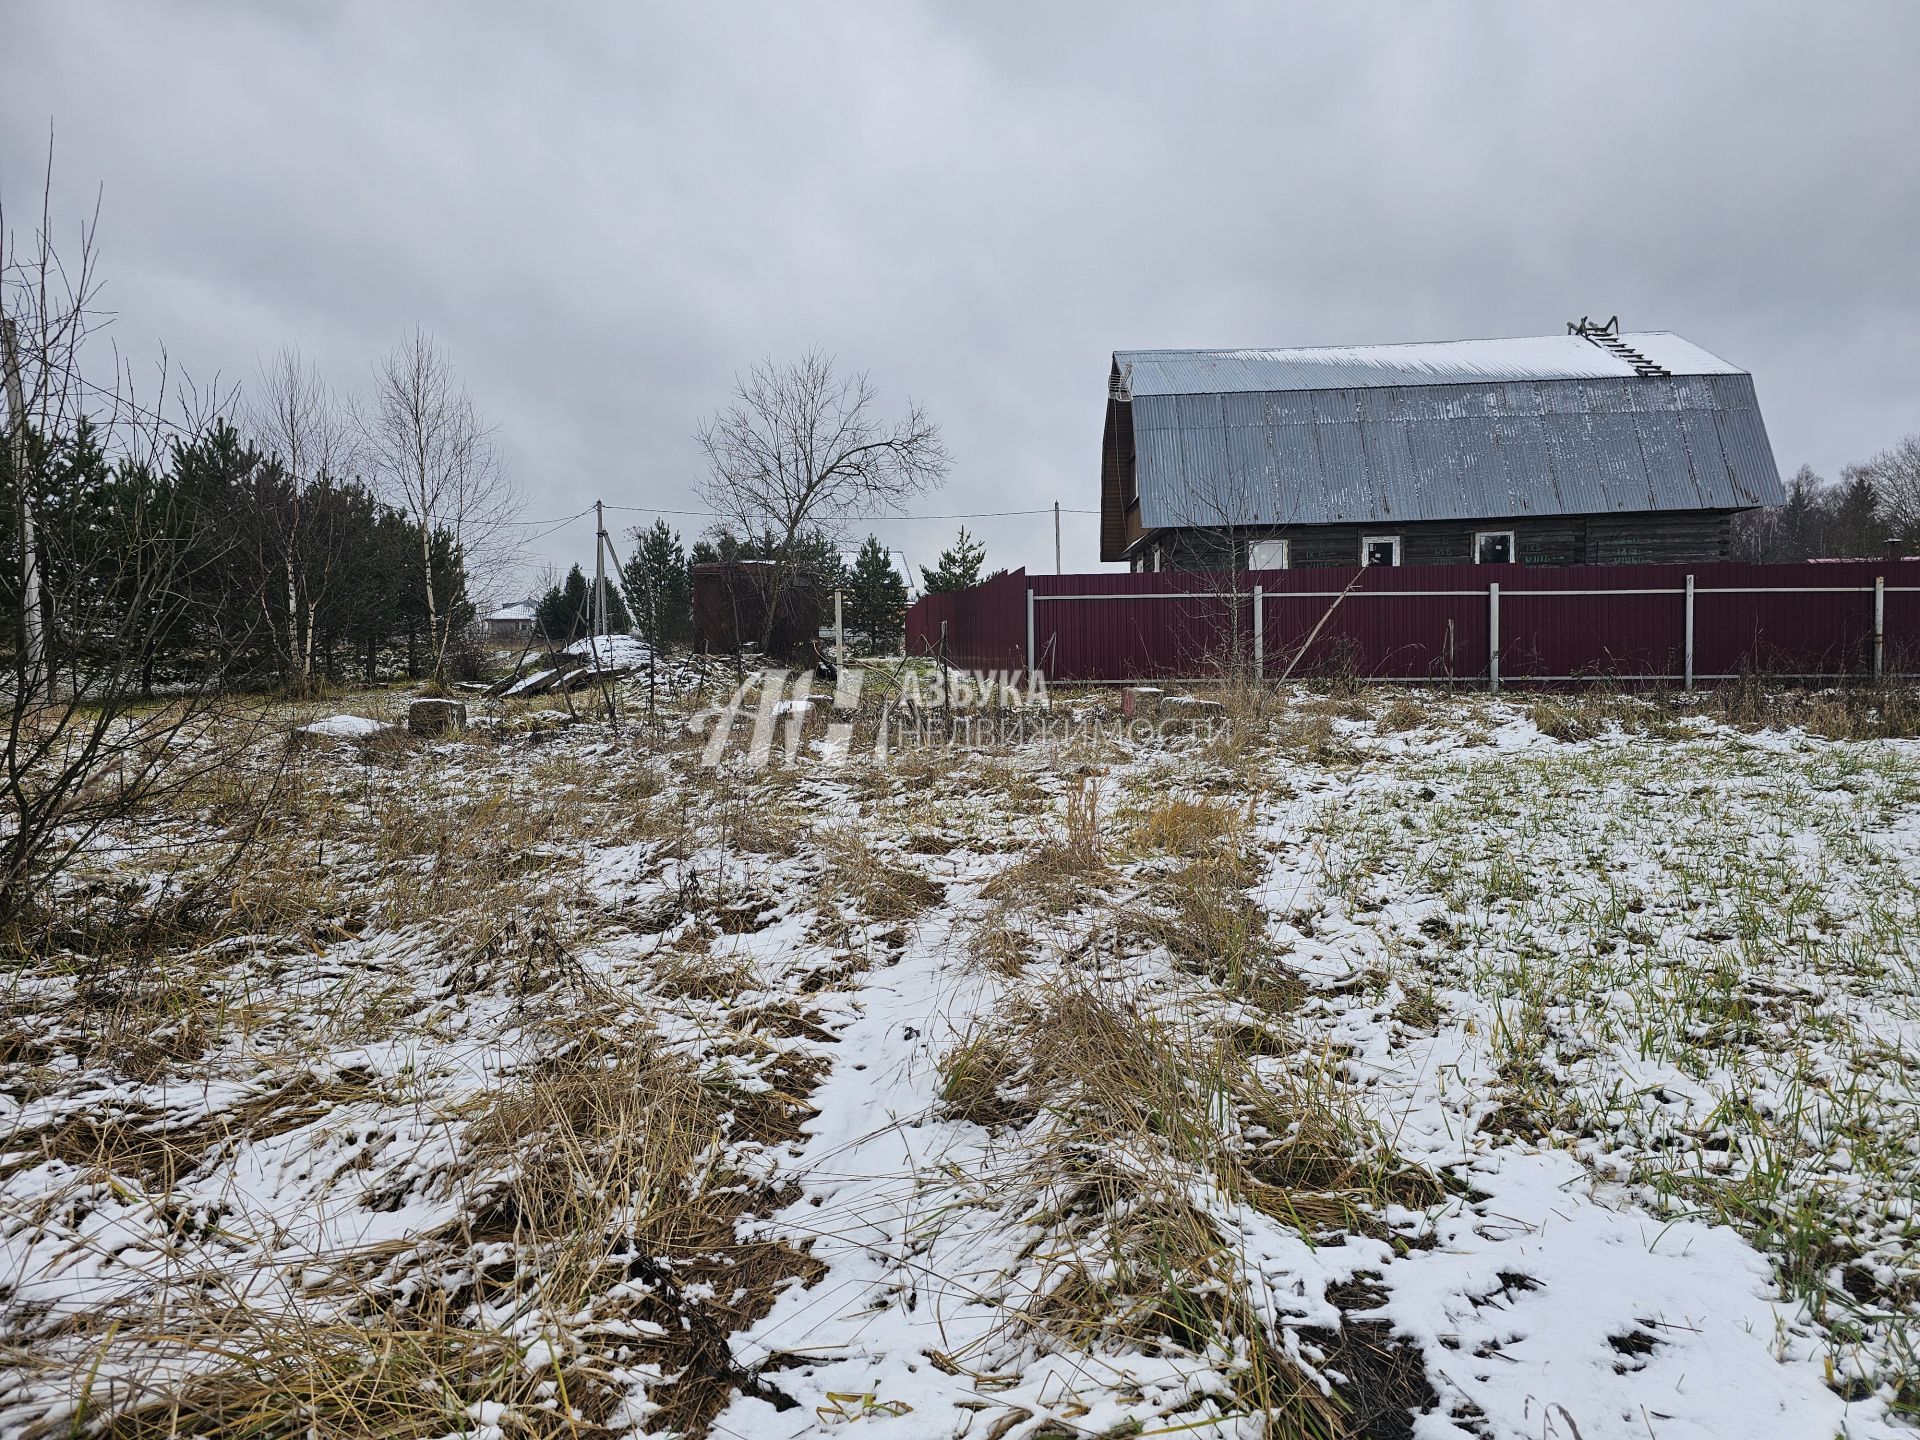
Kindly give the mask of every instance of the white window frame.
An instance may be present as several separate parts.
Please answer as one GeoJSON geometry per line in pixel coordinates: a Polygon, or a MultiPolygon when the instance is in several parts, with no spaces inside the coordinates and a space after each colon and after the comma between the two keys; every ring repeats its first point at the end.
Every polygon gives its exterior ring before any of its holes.
{"type": "Polygon", "coordinates": [[[1249,542],[1247,569],[1251,570],[1290,569],[1290,541],[1286,538],[1269,538],[1249,542]],[[1255,559],[1256,553],[1267,547],[1279,546],[1279,560],[1277,564],[1264,564],[1255,559]]]}
{"type": "Polygon", "coordinates": [[[1152,548],[1152,573],[1160,573],[1163,568],[1163,554],[1162,547],[1156,543],[1152,548]]]}
{"type": "Polygon", "coordinates": [[[1517,536],[1513,530],[1498,530],[1496,531],[1475,531],[1473,538],[1473,564],[1518,563],[1517,544],[1517,536]],[[1507,562],[1482,561],[1480,557],[1481,543],[1484,538],[1504,537],[1508,541],[1509,558],[1507,562]]]}
{"type": "Polygon", "coordinates": [[[1402,537],[1398,534],[1364,534],[1360,537],[1358,561],[1363,568],[1368,565],[1368,551],[1374,544],[1391,544],[1393,557],[1390,568],[1398,568],[1402,563],[1402,537]]]}

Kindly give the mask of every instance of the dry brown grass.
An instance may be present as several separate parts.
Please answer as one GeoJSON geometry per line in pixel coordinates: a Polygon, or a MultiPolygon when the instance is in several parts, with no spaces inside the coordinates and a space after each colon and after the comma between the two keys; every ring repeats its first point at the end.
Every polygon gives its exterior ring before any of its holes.
{"type": "Polygon", "coordinates": [[[470,1130],[469,1165],[478,1185],[493,1185],[492,1194],[463,1229],[470,1240],[511,1239],[520,1275],[502,1282],[531,1291],[542,1311],[559,1317],[579,1313],[592,1295],[598,1320],[611,1318],[606,1291],[615,1280],[641,1281],[630,1295],[631,1319],[660,1327],[658,1340],[640,1348],[680,1381],[656,1388],[671,1428],[698,1435],[736,1388],[760,1394],[760,1381],[733,1363],[725,1339],[763,1314],[784,1284],[819,1275],[819,1263],[782,1242],[736,1240],[740,1217],[777,1202],[760,1184],[726,1167],[726,1141],[752,1138],[765,1143],[799,1134],[796,1121],[810,1112],[803,1095],[818,1078],[818,1063],[784,1055],[761,1073],[772,1087],[736,1092],[629,1027],[615,1040],[574,1020],[555,1025],[574,1040],[499,1094],[470,1130]]]}
{"type": "Polygon", "coordinates": [[[1597,705],[1582,704],[1577,697],[1557,697],[1535,700],[1529,707],[1530,718],[1541,733],[1558,740],[1572,742],[1585,740],[1606,732],[1608,718],[1597,705]]]}
{"type": "MultiPolygon", "coordinates": [[[[737,1012],[699,1065],[659,1048],[627,995],[613,995],[574,956],[585,926],[619,918],[571,880],[593,844],[674,838],[771,855],[797,853],[806,828],[775,785],[727,807],[717,782],[698,774],[667,789],[657,753],[616,760],[505,733],[460,746],[276,747],[178,796],[173,848],[151,849],[86,892],[89,903],[14,959],[52,998],[4,1018],[0,1046],[8,1085],[57,1087],[74,1064],[151,1079],[191,1063],[237,1065],[234,1042],[257,1026],[272,1045],[363,1044],[404,1021],[411,1039],[439,1040],[450,991],[511,996],[511,1023],[537,1058],[496,1091],[442,1110],[425,1080],[418,1097],[461,1137],[454,1166],[433,1179],[462,1205],[456,1222],[370,1253],[316,1258],[301,1279],[302,1313],[263,1308],[215,1275],[169,1279],[141,1300],[138,1320],[86,1314],[61,1332],[76,1343],[96,1337],[103,1384],[71,1430],[109,1435],[440,1436],[472,1429],[471,1404],[500,1402],[507,1434],[601,1436],[631,1387],[616,1367],[651,1363],[678,1380],[649,1387],[659,1428],[696,1436],[733,1393],[774,1394],[733,1360],[727,1339],[761,1316],[782,1287],[817,1276],[820,1266],[789,1244],[738,1239],[744,1218],[786,1202],[732,1157],[797,1139],[824,1062],[805,1045],[833,1038],[811,1011],[771,1004],[737,1012]],[[489,1317],[541,1315],[557,1354],[543,1370],[522,1364],[526,1335],[499,1333],[489,1317]],[[161,899],[134,869],[165,876],[161,899]]],[[[73,1166],[82,1185],[158,1197],[220,1164],[229,1144],[270,1138],[371,1098],[366,1082],[301,1075],[209,1118],[180,1122],[151,1102],[77,1109],[0,1146],[0,1178],[53,1159],[73,1166]]],[[[701,930],[656,959],[656,993],[725,1007],[759,982],[747,964],[699,950],[701,930]]],[[[863,906],[893,918],[940,897],[925,875],[838,851],[863,906]]],[[[84,1387],[95,1357],[47,1352],[4,1359],[84,1387]]],[[[732,896],[742,929],[762,922],[767,895],[732,896]]]]}
{"type": "Polygon", "coordinates": [[[1102,832],[1099,782],[1093,775],[1079,776],[1065,798],[1060,828],[995,877],[982,891],[986,898],[1040,911],[1072,908],[1088,899],[1088,889],[1111,877],[1102,832]]]}
{"type": "Polygon", "coordinates": [[[1713,713],[1724,722],[1747,729],[1800,727],[1830,740],[1861,740],[1920,736],[1920,688],[1898,680],[1813,690],[1769,682],[1765,675],[1750,675],[1714,688],[1711,699],[1713,713]]]}
{"type": "Polygon", "coordinates": [[[1022,814],[1036,813],[1045,807],[1047,799],[1046,791],[1027,770],[1009,760],[989,757],[968,769],[968,780],[977,792],[991,794],[996,807],[1022,814]]]}
{"type": "Polygon", "coordinates": [[[1019,1125],[1047,1112],[1067,1123],[1076,1138],[1156,1149],[1180,1163],[1211,1171],[1229,1192],[1252,1195],[1267,1209],[1276,1190],[1292,1194],[1278,1213],[1331,1223],[1348,1215],[1354,1203],[1426,1193],[1432,1182],[1419,1178],[1403,1191],[1393,1178],[1402,1168],[1386,1154],[1380,1136],[1338,1079],[1333,1056],[1295,1053],[1263,1078],[1247,1047],[1270,1048],[1271,1032],[1179,1025],[1157,1017],[1133,996],[1115,995],[1068,977],[1014,1000],[964,1038],[943,1061],[944,1097],[956,1113],[989,1125],[1019,1125]],[[1222,1115],[1236,1117],[1223,1134],[1222,1115]]]}
{"type": "Polygon", "coordinates": [[[995,902],[970,928],[968,934],[968,953],[973,962],[996,974],[1009,977],[1018,975],[1038,952],[1038,943],[1031,920],[1015,907],[1003,902],[995,902]]]}
{"type": "Polygon", "coordinates": [[[1269,936],[1265,912],[1246,892],[1258,877],[1258,863],[1246,849],[1218,849],[1152,884],[1128,916],[1140,932],[1167,949],[1182,970],[1204,976],[1234,996],[1270,1013],[1285,1013],[1298,1005],[1304,991],[1300,981],[1286,965],[1269,936]]]}
{"type": "Polygon", "coordinates": [[[1376,720],[1377,727],[1382,731],[1400,733],[1418,728],[1429,721],[1429,705],[1420,698],[1405,691],[1397,691],[1382,710],[1376,720]]]}
{"type": "Polygon", "coordinates": [[[1353,746],[1339,736],[1334,724],[1335,712],[1339,707],[1320,701],[1298,706],[1280,715],[1272,727],[1272,738],[1281,750],[1295,758],[1322,764],[1350,763],[1358,758],[1353,746]]]}
{"type": "Polygon", "coordinates": [[[610,1378],[578,1365],[559,1374],[536,1373],[522,1363],[523,1345],[507,1335],[462,1326],[438,1304],[423,1314],[381,1309],[334,1321],[303,1320],[293,1315],[238,1309],[210,1316],[193,1331],[150,1333],[133,1326],[116,1334],[118,1346],[169,1355],[189,1348],[199,1373],[174,1384],[154,1377],[142,1398],[111,1413],[65,1422],[28,1431],[31,1440],[86,1434],[117,1440],[174,1440],[178,1437],[364,1437],[368,1440],[427,1440],[472,1429],[471,1406],[493,1401],[514,1418],[510,1434],[587,1440],[627,1433],[604,1425],[620,1397],[610,1378]]]}
{"type": "Polygon", "coordinates": [[[476,1174],[505,1174],[505,1189],[491,1207],[491,1220],[510,1227],[521,1244],[536,1247],[599,1235],[618,1212],[630,1212],[636,1229],[665,1253],[680,1253],[712,1233],[711,1219],[702,1216],[702,1180],[723,1133],[722,1112],[687,1061],[662,1050],[649,1035],[616,1044],[589,1030],[498,1095],[468,1131],[468,1160],[476,1174]]]}
{"type": "Polygon", "coordinates": [[[50,1123],[6,1135],[0,1143],[0,1180],[53,1159],[75,1168],[84,1184],[110,1177],[131,1182],[152,1193],[163,1194],[206,1164],[217,1151],[237,1141],[266,1139],[323,1118],[340,1106],[368,1098],[367,1084],[349,1077],[323,1080],[304,1072],[237,1104],[181,1122],[164,1111],[136,1104],[109,1112],[69,1113],[50,1123]]]}
{"type": "Polygon", "coordinates": [[[1536,698],[1528,707],[1531,719],[1542,733],[1562,741],[1576,742],[1600,736],[1615,728],[1624,733],[1666,739],[1684,737],[1686,730],[1683,721],[1688,713],[1676,692],[1663,688],[1625,689],[1609,683],[1595,682],[1582,689],[1556,692],[1536,698]]]}
{"type": "Polygon", "coordinates": [[[672,999],[705,1001],[711,1003],[728,1002],[747,991],[761,988],[762,980],[748,957],[733,953],[716,955],[705,949],[677,949],[655,953],[649,966],[657,992],[672,999]]]}
{"type": "Polygon", "coordinates": [[[888,923],[912,920],[930,906],[941,902],[946,889],[916,869],[884,860],[858,831],[849,828],[817,831],[813,843],[826,862],[821,888],[827,897],[848,899],[875,922],[888,923]]]}
{"type": "Polygon", "coordinates": [[[1272,1434],[1343,1435],[1348,1407],[1310,1384],[1256,1310],[1241,1254],[1194,1196],[1212,1186],[1227,1201],[1247,1204],[1313,1233],[1362,1225],[1366,1214],[1388,1201],[1425,1204],[1440,1193],[1430,1177],[1399,1164],[1338,1079],[1329,1057],[1297,1053],[1265,1076],[1245,1047],[1245,1033],[1158,1018],[1136,998],[1067,978],[1020,997],[963,1039],[943,1060],[944,1098],[952,1113],[992,1128],[1017,1128],[1033,1203],[1039,1275],[1018,1322],[1062,1345],[1088,1350],[1134,1346],[1231,1353],[1235,1400],[1249,1412],[1265,1415],[1272,1434]]]}
{"type": "Polygon", "coordinates": [[[1248,807],[1219,800],[1189,797],[1176,793],[1166,793],[1153,800],[1132,826],[1132,842],[1138,850],[1194,858],[1212,853],[1220,846],[1242,835],[1249,824],[1248,807]]]}

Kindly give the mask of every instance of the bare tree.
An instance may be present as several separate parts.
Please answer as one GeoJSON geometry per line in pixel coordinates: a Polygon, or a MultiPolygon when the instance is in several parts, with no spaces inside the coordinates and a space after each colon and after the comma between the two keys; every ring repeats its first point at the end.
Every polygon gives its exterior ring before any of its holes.
{"type": "Polygon", "coordinates": [[[519,507],[519,495],[498,464],[490,428],[481,422],[467,390],[458,381],[449,359],[427,332],[418,328],[376,368],[373,390],[359,416],[369,462],[390,500],[408,513],[420,529],[421,572],[432,672],[436,680],[443,678],[452,622],[437,592],[431,541],[436,530],[448,536],[472,573],[496,567],[504,560],[505,537],[519,507]]]}
{"type": "Polygon", "coordinates": [[[15,615],[0,778],[0,927],[18,938],[30,917],[60,914],[54,888],[61,873],[103,828],[127,824],[153,802],[214,768],[229,765],[245,729],[228,726],[215,664],[180,684],[165,705],[141,704],[145,664],[160,641],[191,620],[200,605],[191,574],[221,543],[158,477],[173,440],[203,430],[225,403],[218,390],[188,393],[178,424],[162,417],[174,401],[164,366],[155,396],[143,402],[115,360],[109,384],[83,370],[88,338],[98,327],[92,222],[80,230],[77,251],[63,258],[53,243],[45,191],[37,231],[22,245],[0,203],[0,329],[9,401],[0,470],[20,519],[52,511],[60,523],[20,524],[8,541],[0,598],[15,615]],[[109,501],[76,517],[58,486],[67,460],[96,443],[114,458],[109,501]]]}
{"type": "Polygon", "coordinates": [[[698,491],[712,510],[737,526],[743,540],[762,534],[770,543],[773,565],[767,590],[762,645],[771,638],[779,608],[793,586],[795,545],[805,532],[817,529],[838,540],[850,516],[877,511],[898,512],[909,498],[940,486],[950,463],[938,426],[919,405],[909,401],[904,415],[890,423],[877,416],[877,395],[865,372],[838,378],[832,357],[816,350],[785,366],[765,360],[736,382],[735,399],[700,426],[697,436],[710,468],[698,491]]]}
{"type": "Polygon", "coordinates": [[[1878,498],[1881,514],[1897,537],[1908,539],[1920,533],[1920,435],[1908,435],[1893,447],[1876,455],[1857,468],[1878,498]]]}
{"type": "Polygon", "coordinates": [[[280,542],[287,619],[285,633],[277,635],[292,688],[303,694],[312,680],[314,617],[323,601],[330,574],[324,536],[308,533],[303,502],[307,489],[321,480],[345,478],[359,462],[359,431],[315,366],[303,360],[296,348],[288,347],[261,368],[259,380],[245,411],[249,438],[264,457],[278,464],[286,476],[290,492],[280,542]]]}

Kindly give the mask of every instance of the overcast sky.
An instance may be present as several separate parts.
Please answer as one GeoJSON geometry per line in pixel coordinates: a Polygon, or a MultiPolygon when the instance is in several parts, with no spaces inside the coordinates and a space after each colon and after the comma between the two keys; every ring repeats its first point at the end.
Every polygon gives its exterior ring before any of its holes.
{"type": "MultiPolygon", "coordinates": [[[[946,490],[915,505],[923,513],[1096,507],[1105,374],[1114,348],[1336,344],[1552,333],[1583,313],[1680,333],[1753,372],[1783,475],[1805,461],[1829,475],[1920,427],[1920,3],[1676,4],[848,4],[164,3],[10,0],[0,10],[0,188],[17,226],[55,132],[55,209],[71,228],[100,194],[102,266],[120,348],[240,381],[291,342],[348,389],[417,321],[442,338],[498,436],[534,520],[607,503],[692,510],[696,426],[748,364],[820,346],[871,376],[888,408],[912,396],[942,422],[956,463],[946,490]]],[[[970,520],[995,565],[1053,565],[1049,518],[970,520]]],[[[924,564],[952,537],[953,522],[897,521],[871,528],[924,564]]],[[[591,527],[576,524],[537,543],[546,560],[591,560],[591,527]]],[[[1066,568],[1095,567],[1095,517],[1066,518],[1066,568]]]]}

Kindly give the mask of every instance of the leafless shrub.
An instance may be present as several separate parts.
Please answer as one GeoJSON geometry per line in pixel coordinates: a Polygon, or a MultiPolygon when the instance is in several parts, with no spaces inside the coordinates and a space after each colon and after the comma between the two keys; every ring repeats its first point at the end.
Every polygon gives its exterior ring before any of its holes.
{"type": "Polygon", "coordinates": [[[82,367],[97,321],[93,229],[83,229],[78,256],[62,257],[51,244],[52,218],[44,204],[35,236],[23,246],[0,208],[0,371],[5,380],[6,445],[0,447],[0,480],[11,514],[0,602],[9,619],[5,749],[0,778],[0,929],[18,936],[54,908],[58,878],[104,829],[128,822],[204,772],[226,766],[249,737],[244,722],[249,707],[220,696],[212,678],[185,687],[162,704],[143,702],[150,660],[164,638],[199,614],[206,601],[190,585],[191,571],[222,543],[169,489],[148,483],[173,438],[202,429],[222,404],[219,393],[175,395],[164,372],[154,395],[141,399],[117,368],[108,384],[82,367]],[[87,524],[43,525],[59,468],[83,442],[103,449],[120,467],[117,509],[87,524]]]}

